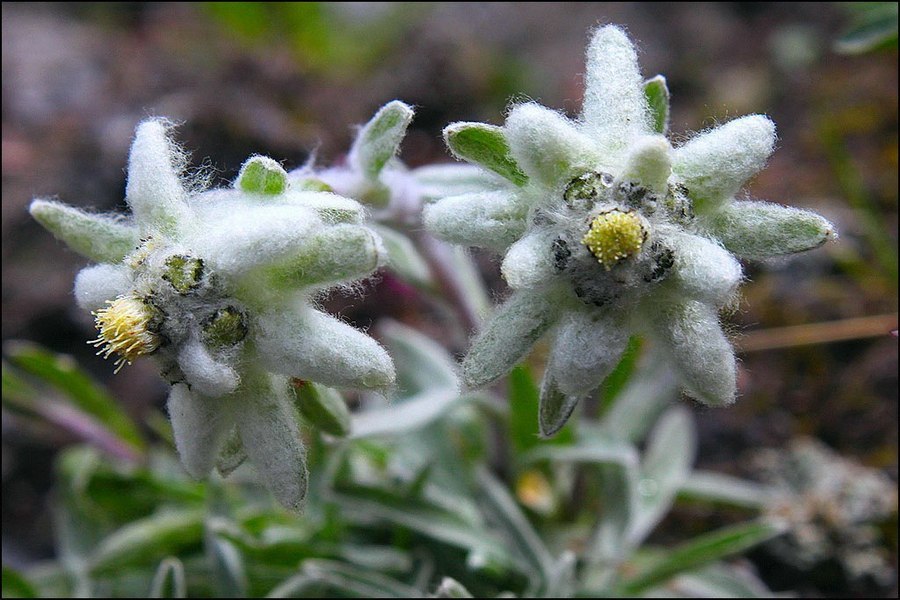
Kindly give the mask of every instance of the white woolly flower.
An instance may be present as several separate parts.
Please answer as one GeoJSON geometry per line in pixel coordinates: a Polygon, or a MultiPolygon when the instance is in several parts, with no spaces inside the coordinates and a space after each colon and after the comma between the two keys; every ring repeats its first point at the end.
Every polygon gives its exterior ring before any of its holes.
{"type": "Polygon", "coordinates": [[[733,301],[743,273],[735,256],[762,258],[810,249],[834,236],[831,224],[813,213],[762,202],[732,201],[741,186],[764,166],[775,143],[774,125],[766,116],[754,115],[736,119],[673,149],[665,135],[668,116],[668,91],[661,75],[645,82],[640,75],[635,49],[622,29],[609,25],[596,30],[587,51],[585,102],[578,122],[533,102],[513,106],[503,127],[474,123],[453,123],[445,129],[445,138],[453,154],[506,178],[506,187],[447,197],[426,208],[424,219],[429,230],[449,241],[503,251],[502,274],[514,292],[475,339],[462,365],[466,384],[480,387],[506,374],[546,332],[553,330],[555,339],[542,384],[540,424],[542,435],[552,435],[566,422],[578,400],[594,390],[617,363],[631,334],[647,334],[667,352],[689,394],[707,405],[731,404],[737,391],[734,353],[720,326],[717,312],[733,301]]]}
{"type": "Polygon", "coordinates": [[[307,488],[305,456],[294,404],[304,414],[317,413],[309,404],[327,402],[325,413],[344,414],[328,386],[383,390],[395,384],[392,360],[376,341],[345,323],[314,308],[311,299],[324,288],[366,277],[384,262],[384,250],[379,236],[363,224],[364,210],[357,202],[326,192],[294,189],[279,163],[259,155],[246,161],[233,188],[192,192],[181,178],[182,154],[168,137],[166,122],[151,119],[140,124],[130,153],[126,197],[134,220],[89,214],[53,201],[35,200],[29,210],[40,223],[78,252],[103,264],[85,268],[76,278],[75,295],[80,306],[94,313],[100,336],[92,342],[106,358],[115,355],[118,368],[146,354],[155,358],[164,377],[173,385],[167,405],[182,462],[192,477],[203,478],[215,464],[226,441],[231,448],[242,446],[279,501],[292,509],[300,506],[307,488]]]}

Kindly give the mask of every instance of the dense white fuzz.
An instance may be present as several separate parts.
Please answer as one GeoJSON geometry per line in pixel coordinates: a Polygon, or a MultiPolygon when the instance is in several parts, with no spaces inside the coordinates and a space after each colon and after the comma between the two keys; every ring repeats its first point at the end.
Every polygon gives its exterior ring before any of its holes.
{"type": "Polygon", "coordinates": [[[663,344],[691,394],[706,404],[729,404],[735,396],[735,364],[732,350],[718,322],[717,311],[735,302],[743,271],[733,253],[754,259],[805,250],[836,236],[830,223],[813,213],[757,202],[731,202],[735,192],[764,166],[776,142],[774,124],[761,114],[738,118],[673,149],[665,136],[669,115],[669,91],[661,74],[645,82],[640,76],[635,49],[622,29],[609,25],[595,30],[587,52],[586,87],[581,119],[575,124],[557,112],[531,102],[513,107],[503,128],[475,123],[453,123],[444,133],[453,154],[504,175],[511,183],[484,186],[484,192],[440,199],[426,211],[425,224],[433,233],[449,241],[504,251],[501,272],[515,292],[479,333],[462,365],[467,385],[481,386],[505,374],[558,319],[560,323],[542,386],[539,416],[542,435],[550,435],[562,427],[580,397],[590,392],[615,365],[631,332],[647,327],[663,344]],[[513,169],[520,169],[527,178],[516,178],[513,169]],[[509,214],[507,206],[528,214],[509,214]]]}
{"type": "Polygon", "coordinates": [[[722,330],[715,310],[705,303],[693,300],[682,300],[664,304],[655,305],[644,312],[652,322],[652,333],[669,356],[689,394],[702,403],[713,406],[727,405],[734,401],[736,393],[736,363],[732,348],[722,330]]]}
{"type": "Polygon", "coordinates": [[[439,164],[420,167],[413,170],[411,174],[419,186],[421,197],[427,202],[442,198],[503,187],[505,181],[498,176],[475,165],[457,164],[439,164]]]}
{"type": "Polygon", "coordinates": [[[296,511],[300,511],[307,491],[308,477],[305,450],[288,394],[286,379],[268,374],[255,374],[249,384],[236,393],[233,402],[242,407],[242,412],[236,423],[244,447],[251,461],[274,496],[283,506],[296,511]]]}
{"type": "Polygon", "coordinates": [[[587,61],[585,77],[585,94],[582,116],[587,129],[600,147],[606,152],[618,152],[624,149],[637,137],[652,132],[650,118],[635,49],[623,30],[619,27],[608,25],[596,30],[587,49],[587,61]]]}
{"type": "Polygon", "coordinates": [[[261,266],[281,262],[295,254],[307,244],[307,238],[321,227],[321,222],[312,210],[297,206],[264,205],[243,207],[212,221],[207,227],[188,238],[189,247],[200,255],[208,257],[207,261],[214,270],[230,275],[238,276],[261,266]]]}
{"type": "Polygon", "coordinates": [[[126,200],[134,215],[142,236],[154,234],[174,235],[180,225],[190,218],[190,210],[186,204],[186,193],[179,175],[180,152],[168,137],[165,123],[160,120],[148,120],[138,126],[135,139],[132,145],[128,162],[128,176],[126,188],[126,200]]]}
{"type": "Polygon", "coordinates": [[[208,398],[194,392],[185,384],[180,383],[173,385],[169,394],[167,407],[177,449],[182,463],[189,475],[200,480],[206,477],[214,464],[227,432],[233,424],[230,398],[208,398]]]}
{"type": "MultiPolygon", "coordinates": [[[[133,226],[116,217],[91,215],[51,201],[35,200],[30,209],[37,220],[75,250],[105,263],[84,269],[75,280],[77,304],[93,313],[98,333],[90,343],[115,362],[116,370],[144,356],[157,362],[164,377],[173,384],[168,404],[177,448],[187,471],[196,478],[205,477],[216,461],[226,433],[232,431],[232,439],[219,471],[229,473],[249,454],[280,503],[298,509],[306,489],[305,457],[298,430],[299,417],[288,396],[288,375],[329,385],[385,391],[394,384],[393,362],[377,342],[348,325],[312,309],[309,301],[331,283],[348,283],[368,275],[385,262],[387,253],[377,232],[363,225],[366,210],[356,201],[333,194],[328,185],[307,168],[292,177],[275,161],[262,155],[248,158],[232,187],[200,192],[180,180],[185,157],[168,137],[166,122],[152,119],[139,125],[131,151],[126,194],[135,217],[133,226]]],[[[377,175],[393,155],[412,112],[403,104],[392,103],[364,129],[354,151],[357,166],[377,175]]],[[[340,396],[323,386],[314,423],[335,434],[350,418],[340,396]]],[[[392,242],[406,269],[425,280],[430,273],[421,258],[415,263],[411,246],[398,232],[392,242]]],[[[380,182],[362,182],[373,193],[388,189],[380,182]]],[[[363,180],[360,172],[348,171],[355,181],[363,180]]]]}
{"type": "Polygon", "coordinates": [[[554,232],[538,231],[526,235],[510,246],[501,266],[501,273],[508,284],[514,289],[538,286],[548,282],[558,273],[554,263],[554,258],[551,249],[555,236],[554,232]]]}
{"type": "Polygon", "coordinates": [[[90,312],[97,311],[107,306],[107,301],[126,294],[132,286],[132,281],[130,270],[123,266],[102,264],[88,267],[80,271],[75,279],[74,294],[78,306],[90,312]]]}
{"type": "Polygon", "coordinates": [[[668,180],[671,174],[671,160],[670,155],[672,148],[664,136],[657,135],[639,138],[630,150],[621,175],[617,178],[619,182],[636,181],[657,194],[666,195],[668,188],[668,180]]]}
{"type": "Polygon", "coordinates": [[[440,202],[425,207],[423,217],[424,225],[439,237],[457,244],[505,249],[524,233],[526,226],[527,207],[520,197],[504,191],[482,191],[443,198],[440,202]]]}
{"type": "Polygon", "coordinates": [[[29,209],[32,216],[56,237],[81,255],[99,262],[119,262],[138,245],[139,239],[137,229],[120,218],[103,215],[91,214],[55,201],[37,199],[31,202],[29,209]]]}
{"type": "Polygon", "coordinates": [[[594,390],[617,364],[628,341],[628,331],[622,315],[611,311],[593,311],[586,309],[567,312],[560,321],[546,374],[555,380],[560,391],[565,394],[581,397],[594,390]]]}
{"type": "Polygon", "coordinates": [[[782,206],[774,203],[753,201],[740,201],[729,204],[703,219],[711,234],[720,239],[726,248],[740,256],[751,259],[761,259],[804,251],[815,248],[836,237],[834,226],[824,218],[810,211],[782,206]]]}
{"type": "Polygon", "coordinates": [[[373,180],[377,178],[388,161],[397,153],[400,143],[413,116],[413,110],[402,102],[394,100],[382,107],[370,121],[359,132],[351,149],[348,158],[354,169],[362,173],[369,179],[373,180]]]}
{"type": "Polygon", "coordinates": [[[279,287],[290,288],[337,283],[361,278],[371,273],[386,261],[387,255],[381,240],[371,229],[357,225],[343,224],[314,231],[304,239],[295,252],[270,269],[272,282],[279,287]]]}
{"type": "Polygon", "coordinates": [[[511,155],[526,174],[547,187],[555,187],[559,182],[575,172],[593,169],[598,161],[598,155],[592,142],[578,131],[574,124],[561,114],[534,103],[527,103],[514,107],[507,118],[505,129],[511,155]]]}
{"type": "Polygon", "coordinates": [[[673,170],[687,190],[687,194],[694,202],[694,209],[698,214],[711,212],[725,203],[737,193],[746,181],[763,169],[774,148],[776,137],[774,124],[768,117],[761,115],[747,115],[733,120],[710,131],[700,134],[675,151],[673,170]]]}
{"type": "Polygon", "coordinates": [[[301,379],[315,381],[331,387],[340,387],[386,389],[394,385],[395,375],[392,361],[386,352],[375,340],[340,320],[304,306],[300,306],[293,311],[287,308],[281,308],[276,312],[261,315],[258,321],[257,341],[260,358],[268,370],[301,379]]]}
{"type": "Polygon", "coordinates": [[[723,307],[735,298],[742,276],[741,264],[727,250],[717,243],[703,237],[679,233],[668,238],[674,254],[673,282],[680,286],[682,295],[703,301],[717,308],[723,307]]]}
{"type": "Polygon", "coordinates": [[[559,302],[552,296],[548,296],[544,291],[518,290],[501,306],[475,339],[462,364],[464,383],[470,387],[479,387],[489,383],[506,374],[524,356],[555,321],[559,302]]]}
{"type": "Polygon", "coordinates": [[[193,338],[184,344],[178,354],[178,362],[187,382],[192,390],[203,396],[214,398],[226,395],[234,391],[240,382],[240,378],[237,372],[228,365],[216,360],[205,346],[197,338],[193,338]]]}

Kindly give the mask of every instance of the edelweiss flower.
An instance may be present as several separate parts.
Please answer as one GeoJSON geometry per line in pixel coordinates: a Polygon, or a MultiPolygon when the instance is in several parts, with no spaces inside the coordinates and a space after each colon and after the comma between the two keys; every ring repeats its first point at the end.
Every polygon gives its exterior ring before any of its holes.
{"type": "Polygon", "coordinates": [[[455,123],[444,129],[447,142],[454,154],[506,177],[508,185],[497,189],[443,198],[425,210],[425,223],[434,233],[452,242],[492,248],[505,253],[501,272],[514,292],[474,341],[462,365],[468,386],[482,386],[506,374],[544,334],[555,327],[555,339],[541,389],[540,429],[543,435],[552,435],[565,423],[579,399],[593,391],[616,365],[631,334],[646,334],[667,352],[689,394],[708,405],[725,405],[735,400],[736,372],[732,348],[719,325],[718,311],[733,301],[743,273],[733,254],[755,259],[809,249],[833,236],[832,226],[816,214],[764,202],[732,201],[744,182],[763,167],[775,144],[774,125],[765,115],[741,117],[673,149],[665,136],[669,97],[662,76],[643,82],[633,46],[621,28],[607,26],[596,30],[587,52],[586,93],[581,119],[574,121],[532,102],[513,107],[503,128],[477,123],[455,123]]]}
{"type": "Polygon", "coordinates": [[[154,357],[172,387],[167,406],[184,468],[195,477],[206,477],[230,434],[230,446],[241,444],[281,503],[298,508],[306,490],[305,457],[293,404],[299,398],[306,403],[335,395],[321,386],[384,389],[394,385],[394,369],[390,357],[372,338],[313,307],[310,301],[323,288],[367,276],[383,262],[384,250],[376,233],[361,225],[364,211],[358,203],[331,193],[293,190],[282,167],[270,158],[252,157],[245,164],[233,188],[192,193],[180,177],[181,153],[168,137],[165,122],[153,119],[140,124],[130,153],[126,199],[134,215],[133,222],[84,212],[52,201],[34,200],[30,212],[41,224],[80,253],[103,264],[83,269],[76,278],[75,293],[78,304],[94,313],[100,336],[93,342],[104,356],[116,355],[118,368],[146,354],[154,357]]]}

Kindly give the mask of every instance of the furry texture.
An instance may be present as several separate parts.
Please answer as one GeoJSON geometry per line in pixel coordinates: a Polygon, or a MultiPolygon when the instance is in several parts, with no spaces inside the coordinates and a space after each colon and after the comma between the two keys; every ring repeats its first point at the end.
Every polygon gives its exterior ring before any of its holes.
{"type": "MultiPolygon", "coordinates": [[[[542,334],[560,322],[541,392],[540,429],[545,436],[561,428],[578,398],[591,392],[614,366],[631,331],[650,332],[667,351],[689,393],[704,404],[729,404],[736,396],[734,356],[718,320],[717,310],[735,303],[742,268],[733,254],[756,258],[808,249],[835,235],[829,223],[815,214],[765,203],[731,202],[743,184],[764,166],[776,142],[774,124],[761,114],[740,118],[701,134],[675,150],[664,136],[669,112],[667,86],[661,75],[645,83],[638,68],[637,53],[622,28],[607,26],[596,29],[587,51],[585,99],[581,118],[578,122],[532,102],[512,107],[499,139],[497,127],[481,126],[495,135],[495,150],[506,140],[514,165],[503,166],[508,173],[518,166],[528,181],[437,201],[426,213],[426,227],[447,240],[505,251],[501,273],[516,291],[479,333],[463,363],[463,375],[470,386],[484,385],[505,374],[542,334]],[[494,212],[507,205],[521,207],[516,213],[505,213],[500,227],[494,212]]],[[[451,141],[461,127],[474,131],[476,124],[453,124],[444,132],[454,154],[496,171],[488,158],[465,151],[451,141]]]]}
{"type": "MultiPolygon", "coordinates": [[[[238,423],[239,440],[281,503],[298,508],[306,491],[305,457],[293,411],[288,403],[287,377],[270,375],[266,369],[328,384],[382,390],[393,385],[394,371],[390,357],[375,341],[349,326],[308,307],[309,298],[335,282],[347,283],[369,274],[384,262],[385,252],[377,233],[358,224],[366,213],[358,203],[331,193],[292,189],[293,182],[277,162],[257,155],[247,161],[232,189],[204,191],[182,176],[185,156],[169,138],[165,121],[151,120],[139,125],[131,150],[126,195],[135,217],[133,226],[117,218],[91,215],[53,202],[34,200],[31,213],[45,226],[79,252],[105,263],[84,269],[76,278],[75,293],[79,305],[95,312],[100,335],[94,342],[106,356],[116,354],[118,367],[146,354],[154,356],[164,377],[173,385],[168,404],[177,446],[187,471],[196,477],[204,477],[216,460],[225,433],[238,423]]],[[[372,157],[361,147],[359,159],[369,166],[391,156],[372,157]]],[[[366,143],[388,144],[371,129],[366,143]]],[[[384,135],[397,137],[390,128],[384,135]]]]}

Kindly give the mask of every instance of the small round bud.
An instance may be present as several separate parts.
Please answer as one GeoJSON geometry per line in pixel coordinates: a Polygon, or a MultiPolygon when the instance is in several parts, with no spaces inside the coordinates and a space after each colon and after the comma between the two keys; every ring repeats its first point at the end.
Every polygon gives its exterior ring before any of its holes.
{"type": "Polygon", "coordinates": [[[169,282],[176,291],[183,295],[199,287],[203,276],[204,264],[202,259],[192,257],[184,255],[173,255],[166,259],[165,263],[166,269],[162,276],[163,279],[169,282]]]}
{"type": "Polygon", "coordinates": [[[275,195],[282,194],[288,187],[287,174],[283,167],[276,161],[270,158],[262,156],[253,156],[244,163],[236,181],[236,187],[246,192],[269,195],[275,195]]]}
{"type": "Polygon", "coordinates": [[[242,311],[231,305],[217,310],[202,324],[204,340],[210,347],[219,347],[234,346],[245,338],[248,332],[245,316],[242,311]]]}

